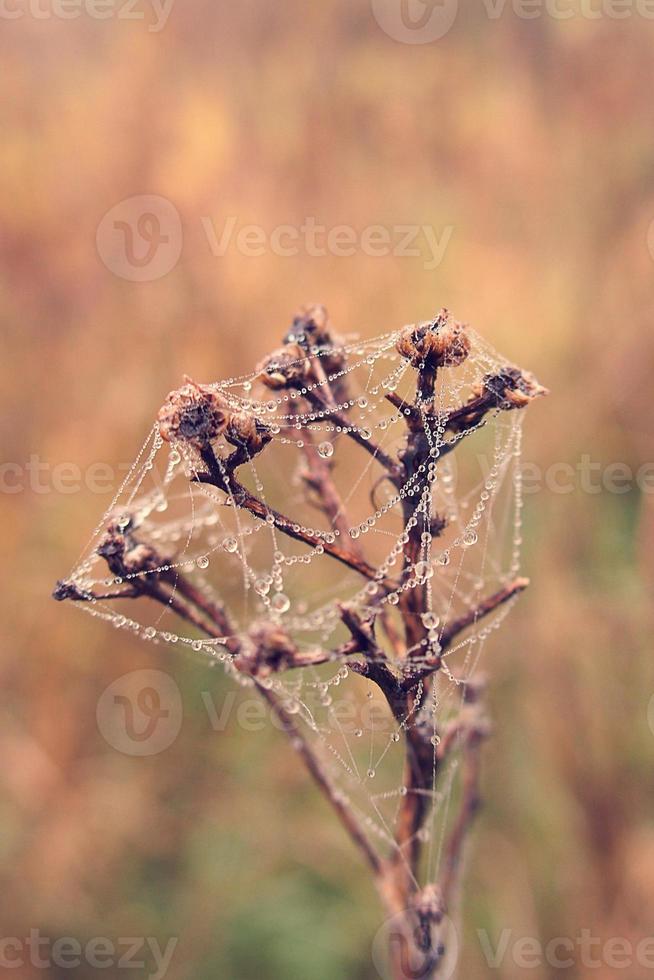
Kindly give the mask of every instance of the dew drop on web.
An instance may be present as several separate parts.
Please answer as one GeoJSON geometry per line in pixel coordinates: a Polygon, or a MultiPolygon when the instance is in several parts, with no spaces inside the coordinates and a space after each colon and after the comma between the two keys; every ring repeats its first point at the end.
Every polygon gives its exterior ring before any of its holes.
{"type": "Polygon", "coordinates": [[[271,601],[271,606],[273,610],[279,613],[285,613],[290,607],[290,600],[284,593],[277,593],[271,601]]]}

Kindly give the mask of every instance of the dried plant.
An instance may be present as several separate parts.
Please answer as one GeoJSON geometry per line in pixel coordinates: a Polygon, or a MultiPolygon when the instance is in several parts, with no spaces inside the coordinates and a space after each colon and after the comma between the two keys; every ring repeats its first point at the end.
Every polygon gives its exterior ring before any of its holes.
{"type": "Polygon", "coordinates": [[[264,359],[253,375],[207,386],[190,381],[167,397],[147,445],[108,514],[87,558],[55,589],[55,599],[73,599],[93,614],[157,643],[181,643],[223,665],[237,681],[260,692],[371,871],[393,928],[389,934],[392,977],[438,977],[448,956],[446,923],[455,910],[467,833],[479,806],[480,747],[489,730],[483,706],[484,679],[475,671],[484,642],[528,582],[519,575],[520,513],[520,410],[545,391],[531,375],[507,364],[445,310],[430,320],[368,342],[347,343],[335,335],[323,306],[300,310],[281,348],[264,359]],[[360,678],[368,698],[384,698],[391,729],[371,734],[369,761],[375,737],[383,739],[380,763],[362,763],[335,715],[332,692],[345,677],[360,678]],[[453,453],[474,432],[491,433],[488,469],[467,493],[456,485],[453,453]],[[369,789],[390,749],[403,756],[399,787],[372,795],[369,789]],[[160,612],[148,626],[115,607],[144,597],[160,612]],[[218,555],[225,563],[217,589],[203,574],[218,555]],[[368,793],[370,816],[341,781],[368,793]],[[191,629],[188,637],[172,632],[167,619],[174,615],[191,629]],[[241,581],[242,609],[228,607],[222,596],[235,592],[241,581]],[[145,492],[162,452],[168,457],[150,492],[145,492]],[[508,485],[507,508],[498,516],[500,496],[508,485]],[[106,562],[110,576],[94,574],[98,561],[106,562]],[[469,562],[477,544],[481,558],[471,571],[469,562]],[[441,820],[441,841],[435,842],[434,821],[441,820]],[[173,493],[181,475],[187,492],[173,493]],[[284,502],[273,507],[267,496],[274,493],[284,502]],[[386,800],[392,801],[392,817],[382,812],[386,800]],[[501,557],[508,526],[508,559],[501,557]],[[442,804],[453,798],[448,818],[442,804]]]}

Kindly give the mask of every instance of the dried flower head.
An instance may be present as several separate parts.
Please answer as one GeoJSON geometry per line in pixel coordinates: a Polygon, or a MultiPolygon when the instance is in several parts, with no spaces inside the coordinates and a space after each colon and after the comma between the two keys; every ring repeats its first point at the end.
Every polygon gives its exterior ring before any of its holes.
{"type": "Polygon", "coordinates": [[[275,351],[261,362],[257,368],[260,379],[265,385],[273,389],[281,389],[287,387],[302,388],[310,375],[310,363],[305,353],[299,345],[292,343],[285,346],[275,351]]]}
{"type": "Polygon", "coordinates": [[[199,384],[189,380],[187,384],[169,394],[158,415],[161,436],[168,441],[186,441],[200,450],[224,431],[229,419],[230,411],[227,401],[213,387],[199,384]]]}
{"type": "Polygon", "coordinates": [[[115,524],[110,524],[97,549],[97,554],[105,560],[110,570],[114,575],[123,576],[152,571],[159,567],[161,559],[153,547],[149,545],[132,541],[128,535],[122,533],[115,524]]]}
{"type": "Polygon", "coordinates": [[[327,309],[322,304],[309,304],[300,308],[294,317],[291,328],[285,338],[285,343],[297,343],[313,352],[319,352],[325,372],[335,372],[341,369],[345,362],[345,352],[342,340],[333,330],[327,309]]]}
{"type": "Polygon", "coordinates": [[[244,411],[239,411],[232,414],[229,419],[225,434],[226,439],[233,445],[246,449],[250,455],[258,454],[272,438],[272,434],[268,426],[252,415],[244,411]]]}
{"type": "Polygon", "coordinates": [[[514,366],[508,366],[497,374],[485,376],[479,393],[487,396],[499,407],[506,410],[524,408],[534,399],[548,393],[546,388],[540,385],[531,373],[525,372],[514,366]]]}
{"type": "Polygon", "coordinates": [[[332,346],[335,341],[330,327],[329,315],[325,307],[320,304],[308,304],[300,308],[294,316],[291,329],[284,339],[284,343],[307,342],[312,345],[325,346],[332,346]]]}
{"type": "Polygon", "coordinates": [[[433,321],[410,325],[404,328],[397,343],[397,351],[415,367],[425,366],[431,368],[443,366],[455,366],[463,362],[469,354],[470,344],[464,325],[454,319],[447,310],[441,310],[433,321]]]}
{"type": "Polygon", "coordinates": [[[249,640],[248,649],[244,650],[235,660],[235,666],[241,671],[261,678],[273,673],[284,670],[292,662],[297,652],[297,648],[284,629],[279,625],[269,621],[262,621],[254,624],[249,632],[249,640]]]}
{"type": "Polygon", "coordinates": [[[412,899],[412,905],[421,920],[426,922],[438,924],[442,921],[445,911],[442,893],[438,885],[434,883],[430,883],[423,888],[416,892],[412,899]]]}

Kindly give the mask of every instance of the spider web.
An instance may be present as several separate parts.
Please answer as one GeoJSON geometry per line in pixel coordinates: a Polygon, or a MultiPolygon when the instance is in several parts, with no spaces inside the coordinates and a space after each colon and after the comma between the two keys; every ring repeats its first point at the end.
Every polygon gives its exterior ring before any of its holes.
{"type": "MultiPolygon", "coordinates": [[[[463,632],[443,653],[441,669],[431,677],[422,707],[397,721],[377,686],[351,669],[356,656],[341,652],[349,637],[341,612],[345,602],[365,620],[382,615],[386,629],[379,641],[389,662],[405,668],[437,650],[447,625],[475,609],[484,597],[507,585],[519,574],[522,506],[520,464],[522,413],[492,409],[464,432],[446,432],[446,419],[475,395],[484,379],[506,368],[506,361],[469,329],[470,352],[463,363],[437,371],[429,459],[421,471],[396,486],[379,460],[383,453],[394,460],[407,442],[407,420],[416,402],[416,370],[396,349],[401,332],[340,344],[334,370],[334,348],[311,347],[312,357],[324,367],[316,379],[294,390],[266,388],[258,371],[209,385],[236,412],[244,412],[260,421],[272,437],[264,451],[241,464],[237,479],[264,507],[258,515],[240,507],[233,493],[199,481],[204,467],[195,448],[187,440],[166,441],[156,423],[68,580],[91,600],[77,604],[87,613],[153,644],[187,650],[224,669],[240,686],[253,686],[253,677],[236,668],[231,639],[247,648],[253,625],[262,622],[283,628],[308,665],[284,672],[264,671],[257,680],[276,694],[318,751],[335,785],[381,850],[392,854],[398,811],[408,790],[403,782],[404,730],[427,721],[433,728],[434,780],[431,789],[419,790],[429,797],[430,815],[418,833],[426,845],[426,880],[435,880],[460,758],[452,751],[436,769],[439,745],[450,723],[463,709],[463,687],[476,672],[488,639],[508,614],[511,600],[463,632]],[[175,597],[183,575],[208,603],[228,609],[230,633],[210,638],[177,617],[173,606],[123,597],[135,580],[153,580],[165,573],[175,597]],[[162,559],[150,567],[122,576],[111,575],[98,551],[109,524],[151,546],[162,559]],[[402,630],[399,606],[405,592],[423,588],[425,640],[402,652],[396,641],[402,630]],[[415,499],[414,519],[424,526],[418,559],[408,572],[401,571],[408,530],[402,503],[415,499]],[[330,520],[316,503],[311,481],[318,467],[326,467],[340,503],[330,520]],[[374,573],[364,577],[328,552],[340,545],[364,557],[374,573]],[[313,395],[321,396],[329,386],[331,411],[320,410],[313,395]],[[275,514],[289,515],[289,530],[306,540],[283,533],[275,514]]],[[[216,458],[225,458],[231,450],[222,434],[213,442],[216,458]]],[[[290,334],[285,342],[300,345],[306,337],[290,334]]]]}

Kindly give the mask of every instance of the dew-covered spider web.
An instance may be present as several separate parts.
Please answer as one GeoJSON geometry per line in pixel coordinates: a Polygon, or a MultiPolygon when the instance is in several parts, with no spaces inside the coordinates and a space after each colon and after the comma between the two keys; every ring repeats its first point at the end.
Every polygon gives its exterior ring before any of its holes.
{"type": "Polygon", "coordinates": [[[398,814],[407,793],[420,793],[428,800],[428,815],[419,829],[427,880],[436,880],[459,761],[455,738],[441,751],[463,713],[480,710],[463,702],[465,689],[477,674],[485,648],[511,608],[520,569],[521,521],[521,426],[520,395],[532,385],[468,327],[465,356],[442,357],[430,384],[419,383],[426,360],[402,347],[402,339],[438,333],[449,321],[443,312],[432,321],[367,340],[335,340],[308,318],[298,318],[282,348],[251,373],[206,385],[187,384],[171,396],[77,565],[62,588],[86,613],[161,647],[175,647],[222,666],[237,684],[273,691],[319,758],[337,791],[382,853],[393,854],[398,814]],[[427,730],[434,762],[432,784],[417,789],[406,786],[405,735],[417,726],[427,730]],[[361,666],[368,657],[382,661],[394,678],[415,679],[406,712],[391,711],[382,690],[361,666]],[[357,642],[357,630],[374,636],[374,652],[357,642]],[[422,445],[407,464],[407,445],[422,445]]]}

